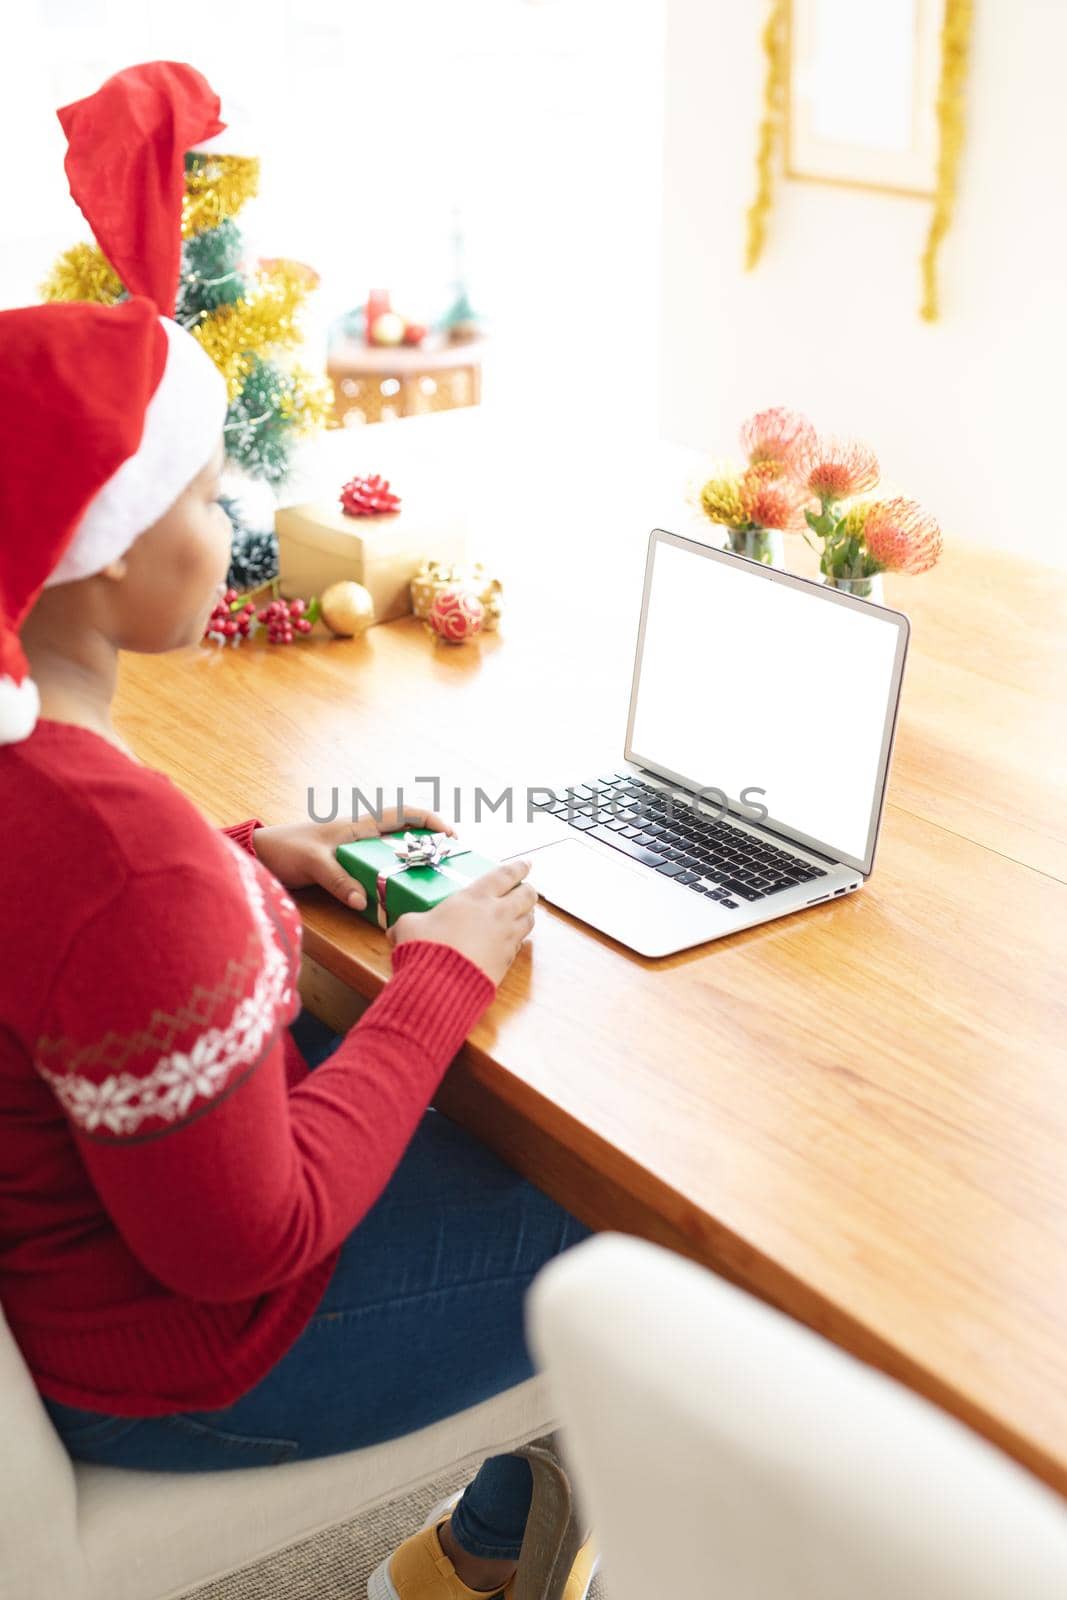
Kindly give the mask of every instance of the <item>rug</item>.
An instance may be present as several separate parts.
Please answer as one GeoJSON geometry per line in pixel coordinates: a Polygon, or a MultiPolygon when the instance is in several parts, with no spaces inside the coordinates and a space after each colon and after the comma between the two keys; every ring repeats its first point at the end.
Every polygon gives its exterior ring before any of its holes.
{"type": "MultiPolygon", "coordinates": [[[[462,1486],[469,1474],[462,1472],[443,1477],[363,1517],[357,1517],[274,1554],[244,1570],[190,1592],[186,1600],[365,1600],[367,1578],[383,1558],[423,1523],[435,1504],[462,1486]]],[[[590,1600],[608,1600],[598,1576],[590,1589],[590,1600]]]]}

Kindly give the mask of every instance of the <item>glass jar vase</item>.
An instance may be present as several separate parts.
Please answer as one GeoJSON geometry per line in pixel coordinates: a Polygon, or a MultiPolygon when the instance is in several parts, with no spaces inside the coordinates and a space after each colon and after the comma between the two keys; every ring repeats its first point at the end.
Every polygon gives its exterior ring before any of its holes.
{"type": "Polygon", "coordinates": [[[883,576],[880,572],[864,576],[846,577],[823,574],[823,581],[825,585],[867,600],[880,605],[884,604],[883,576]]]}
{"type": "Polygon", "coordinates": [[[784,537],[781,531],[772,529],[745,529],[727,528],[724,549],[767,565],[785,567],[784,537]]]}

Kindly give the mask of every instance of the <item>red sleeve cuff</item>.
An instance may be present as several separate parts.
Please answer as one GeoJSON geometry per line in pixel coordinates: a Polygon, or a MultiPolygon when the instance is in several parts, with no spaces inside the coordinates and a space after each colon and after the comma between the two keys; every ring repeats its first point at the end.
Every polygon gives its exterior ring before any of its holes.
{"type": "Polygon", "coordinates": [[[250,820],[240,824],[222,828],[221,832],[236,843],[241,848],[254,856],[255,852],[252,842],[252,836],[255,830],[263,826],[259,820],[250,820]]]}
{"type": "Polygon", "coordinates": [[[359,1028],[384,1028],[407,1037],[439,1062],[442,1068],[454,1057],[472,1028],[495,998],[495,985],[482,970],[453,947],[426,940],[410,940],[397,947],[393,955],[394,976],[358,1024],[359,1028]]]}

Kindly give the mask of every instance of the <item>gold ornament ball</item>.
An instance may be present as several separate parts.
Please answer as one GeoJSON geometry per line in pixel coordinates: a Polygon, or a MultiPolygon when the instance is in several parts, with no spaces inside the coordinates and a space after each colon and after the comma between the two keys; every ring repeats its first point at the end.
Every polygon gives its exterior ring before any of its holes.
{"type": "Polygon", "coordinates": [[[322,618],[326,625],[336,636],[349,637],[361,634],[374,622],[374,609],[372,596],[365,587],[351,580],[341,580],[328,587],[319,599],[322,618]]]}
{"type": "Polygon", "coordinates": [[[396,346],[402,343],[407,324],[398,313],[387,311],[379,314],[372,324],[370,331],[373,344],[381,346],[396,346]]]}

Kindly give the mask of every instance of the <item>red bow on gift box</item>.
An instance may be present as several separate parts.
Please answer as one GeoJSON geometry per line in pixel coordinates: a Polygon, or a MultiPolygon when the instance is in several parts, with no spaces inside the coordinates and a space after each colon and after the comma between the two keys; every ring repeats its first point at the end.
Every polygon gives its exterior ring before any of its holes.
{"type": "Polygon", "coordinates": [[[400,497],[391,491],[388,481],[378,474],[367,477],[354,477],[344,484],[340,492],[340,503],[345,514],[351,516],[374,516],[398,512],[401,504],[400,497]]]}

